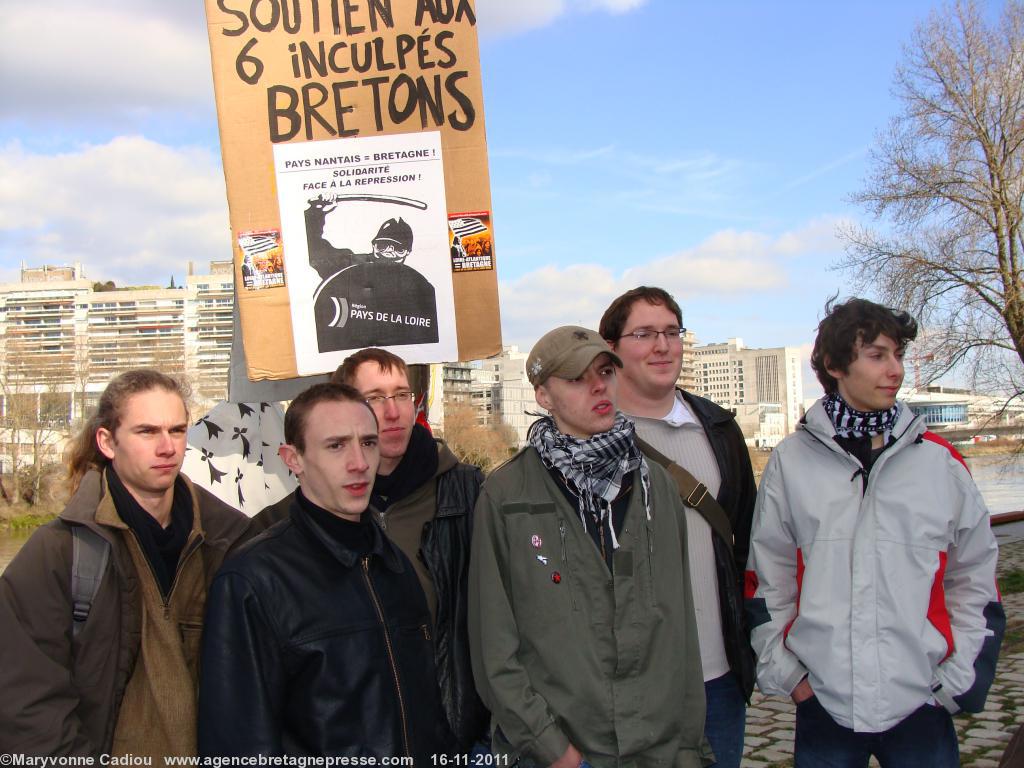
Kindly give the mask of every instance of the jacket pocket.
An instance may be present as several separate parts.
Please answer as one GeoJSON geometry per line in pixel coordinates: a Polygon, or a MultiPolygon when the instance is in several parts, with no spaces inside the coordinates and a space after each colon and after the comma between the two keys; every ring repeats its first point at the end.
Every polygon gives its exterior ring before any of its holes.
{"type": "Polygon", "coordinates": [[[514,502],[504,505],[502,511],[507,519],[507,550],[505,568],[511,583],[509,595],[513,603],[517,619],[525,628],[533,628],[531,636],[546,635],[557,626],[565,627],[568,612],[577,608],[572,581],[571,545],[565,523],[556,512],[555,504],[549,502],[533,503],[514,502]]]}

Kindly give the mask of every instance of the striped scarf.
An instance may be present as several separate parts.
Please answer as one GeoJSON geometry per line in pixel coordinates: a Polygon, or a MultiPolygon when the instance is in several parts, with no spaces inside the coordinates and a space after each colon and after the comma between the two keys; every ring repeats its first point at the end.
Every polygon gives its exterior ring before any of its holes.
{"type": "Polygon", "coordinates": [[[900,408],[899,402],[889,409],[881,411],[862,411],[852,408],[836,391],[824,397],[823,406],[833,425],[838,436],[846,438],[870,437],[881,434],[887,442],[898,417],[900,408]]]}
{"type": "MultiPolygon", "coordinates": [[[[543,417],[530,426],[528,441],[537,451],[545,466],[558,472],[578,490],[579,514],[585,528],[588,513],[603,522],[609,519],[612,503],[619,494],[625,476],[639,468],[645,509],[649,521],[651,517],[650,504],[650,481],[648,467],[634,440],[635,429],[633,423],[618,412],[612,429],[583,440],[560,433],[551,417],[543,417]]],[[[614,550],[619,547],[613,524],[609,525],[614,550]]]]}

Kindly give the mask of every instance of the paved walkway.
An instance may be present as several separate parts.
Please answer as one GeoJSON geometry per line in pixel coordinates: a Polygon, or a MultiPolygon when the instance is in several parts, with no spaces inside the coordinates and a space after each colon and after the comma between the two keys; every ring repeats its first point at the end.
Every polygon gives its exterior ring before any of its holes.
{"type": "MultiPolygon", "coordinates": [[[[979,768],[996,768],[1007,742],[1024,721],[1024,592],[1003,596],[1004,609],[1007,615],[1007,636],[1016,635],[1016,651],[1008,654],[1005,641],[998,665],[996,679],[988,697],[985,710],[977,715],[957,716],[955,721],[960,739],[961,765],[979,768]]],[[[764,696],[755,690],[751,706],[748,710],[743,768],[787,768],[792,765],[793,740],[795,719],[794,706],[789,700],[764,696]]],[[[1000,551],[999,572],[1024,569],[1024,539],[1000,536],[1000,551]]]]}

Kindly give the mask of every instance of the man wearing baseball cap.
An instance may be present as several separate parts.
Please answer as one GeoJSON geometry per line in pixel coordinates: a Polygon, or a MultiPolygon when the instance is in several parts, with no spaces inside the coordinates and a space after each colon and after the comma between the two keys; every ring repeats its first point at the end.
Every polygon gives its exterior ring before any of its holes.
{"type": "Polygon", "coordinates": [[[492,713],[494,752],[519,759],[519,765],[570,768],[648,763],[682,768],[710,764],[712,756],[703,735],[705,701],[688,571],[685,518],[678,491],[660,466],[646,462],[635,443],[633,425],[616,410],[616,371],[622,364],[596,331],[568,325],[549,332],[533,347],[525,365],[539,404],[550,414],[531,425],[529,445],[489,476],[477,505],[470,571],[469,613],[471,654],[477,690],[492,713]]]}

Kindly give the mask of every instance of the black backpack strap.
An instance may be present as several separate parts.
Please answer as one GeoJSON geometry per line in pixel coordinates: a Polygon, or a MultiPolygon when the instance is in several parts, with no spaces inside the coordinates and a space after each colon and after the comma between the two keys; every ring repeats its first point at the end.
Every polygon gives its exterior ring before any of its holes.
{"type": "Polygon", "coordinates": [[[83,525],[73,525],[71,529],[73,540],[73,557],[71,575],[72,619],[73,636],[78,636],[86,622],[109,560],[110,544],[95,531],[83,525]]]}

